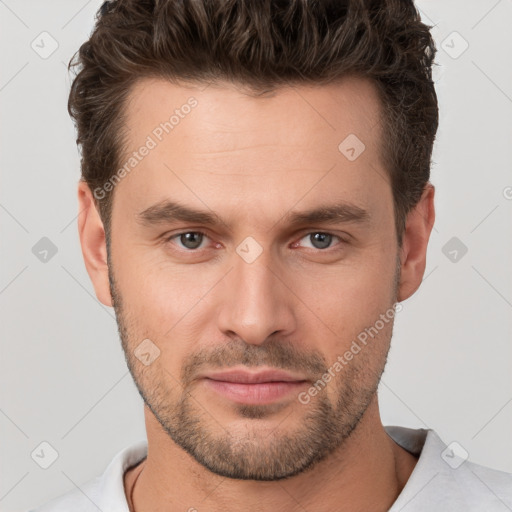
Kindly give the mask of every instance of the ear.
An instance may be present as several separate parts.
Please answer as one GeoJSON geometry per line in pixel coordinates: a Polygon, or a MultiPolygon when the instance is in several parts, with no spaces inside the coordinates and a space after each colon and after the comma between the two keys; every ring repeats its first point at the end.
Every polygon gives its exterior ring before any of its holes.
{"type": "Polygon", "coordinates": [[[397,301],[399,302],[404,301],[415,293],[422,281],[426,265],[426,255],[428,243],[431,232],[435,219],[434,199],[435,189],[432,184],[427,183],[424,190],[421,198],[417,205],[407,214],[406,225],[403,237],[403,243],[400,252],[401,270],[397,301]]]}
{"type": "Polygon", "coordinates": [[[95,289],[96,296],[101,303],[107,306],[112,306],[112,301],[108,276],[108,271],[106,241],[103,223],[97,209],[93,195],[87,183],[81,180],[78,186],[78,200],[79,206],[78,227],[80,241],[84,260],[87,271],[95,289]]]}

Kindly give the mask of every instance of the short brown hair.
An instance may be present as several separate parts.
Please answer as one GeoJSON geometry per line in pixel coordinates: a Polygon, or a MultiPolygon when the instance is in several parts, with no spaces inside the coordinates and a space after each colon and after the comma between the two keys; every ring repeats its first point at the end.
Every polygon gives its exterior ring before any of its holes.
{"type": "MultiPolygon", "coordinates": [[[[79,67],[69,94],[68,110],[77,127],[77,143],[81,148],[81,177],[94,190],[110,179],[121,164],[120,159],[125,150],[124,105],[135,83],[141,78],[158,77],[177,83],[190,81],[205,84],[225,80],[244,86],[255,92],[264,93],[285,85],[308,84],[324,84],[351,74],[370,79],[376,85],[383,107],[381,157],[392,183],[397,237],[400,247],[407,213],[417,204],[430,176],[430,162],[438,121],[437,97],[432,79],[432,66],[436,49],[427,24],[423,24],[412,0],[114,0],[103,4],[98,11],[93,32],[70,61],[69,68],[79,67]]],[[[109,240],[113,191],[100,200],[95,198],[109,240]]]]}

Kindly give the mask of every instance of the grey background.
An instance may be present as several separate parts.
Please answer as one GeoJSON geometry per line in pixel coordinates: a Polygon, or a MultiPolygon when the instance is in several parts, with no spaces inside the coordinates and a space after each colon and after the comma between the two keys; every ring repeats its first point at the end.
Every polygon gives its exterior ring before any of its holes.
{"type": "MultiPolygon", "coordinates": [[[[2,327],[0,371],[0,412],[1,442],[0,510],[25,511],[100,474],[118,451],[145,436],[141,400],[128,373],[118,339],[113,310],[103,307],[96,299],[82,260],[76,226],[79,165],[74,129],[65,109],[70,83],[65,64],[91,32],[94,14],[102,1],[93,0],[29,1],[0,0],[1,73],[0,78],[1,158],[0,219],[1,230],[0,301],[2,327]],[[58,459],[47,469],[42,469],[30,455],[45,440],[58,452],[58,459]],[[58,252],[43,262],[32,251],[43,236],[51,240],[58,252]],[[30,45],[46,37],[42,52],[52,48],[45,30],[59,45],[53,54],[43,59],[30,45]]],[[[436,77],[441,119],[433,160],[432,181],[436,187],[437,218],[429,247],[425,279],[418,293],[403,303],[403,311],[397,314],[390,358],[379,390],[383,423],[435,429],[446,443],[459,442],[474,462],[512,472],[512,349],[511,345],[512,317],[512,170],[512,65],[511,0],[435,1],[418,2],[424,21],[435,26],[433,32],[438,48],[436,77]],[[457,262],[452,260],[454,247],[458,252],[457,262]],[[468,248],[462,257],[461,244],[468,248]]]]}

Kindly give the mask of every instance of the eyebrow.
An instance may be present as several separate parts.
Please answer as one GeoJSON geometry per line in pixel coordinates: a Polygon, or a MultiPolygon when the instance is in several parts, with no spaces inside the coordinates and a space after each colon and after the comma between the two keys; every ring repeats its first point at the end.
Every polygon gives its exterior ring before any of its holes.
{"type": "MultiPolygon", "coordinates": [[[[220,216],[211,211],[194,209],[183,205],[175,201],[164,200],[149,207],[137,214],[137,219],[142,225],[147,226],[177,222],[183,222],[200,224],[212,226],[219,225],[228,225],[220,216]]],[[[369,212],[365,209],[352,203],[343,202],[322,206],[301,212],[293,211],[288,212],[277,222],[295,226],[304,224],[325,223],[323,224],[346,223],[352,222],[361,224],[367,223],[371,217],[369,212]]]]}

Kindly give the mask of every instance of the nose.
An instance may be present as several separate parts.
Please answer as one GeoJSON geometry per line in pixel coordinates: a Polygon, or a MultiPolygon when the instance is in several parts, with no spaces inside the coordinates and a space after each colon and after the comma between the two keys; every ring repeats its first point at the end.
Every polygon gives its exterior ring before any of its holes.
{"type": "Polygon", "coordinates": [[[277,334],[284,336],[288,335],[296,329],[296,299],[291,289],[290,280],[284,270],[279,271],[272,263],[272,256],[268,251],[264,251],[255,261],[249,263],[235,253],[233,257],[234,268],[226,277],[220,299],[218,319],[218,328],[228,337],[239,337],[249,344],[262,344],[269,336],[277,334]]]}

